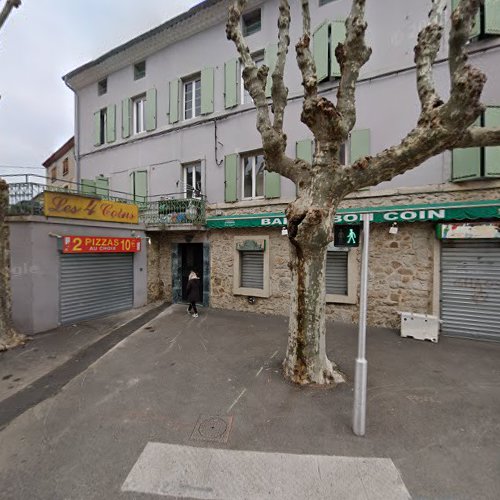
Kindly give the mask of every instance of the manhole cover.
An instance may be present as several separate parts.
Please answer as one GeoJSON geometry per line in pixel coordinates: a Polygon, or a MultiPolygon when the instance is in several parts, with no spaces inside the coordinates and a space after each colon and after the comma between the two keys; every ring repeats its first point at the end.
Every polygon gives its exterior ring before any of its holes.
{"type": "Polygon", "coordinates": [[[226,443],[231,429],[233,416],[200,416],[191,436],[191,439],[197,440],[226,443]]]}

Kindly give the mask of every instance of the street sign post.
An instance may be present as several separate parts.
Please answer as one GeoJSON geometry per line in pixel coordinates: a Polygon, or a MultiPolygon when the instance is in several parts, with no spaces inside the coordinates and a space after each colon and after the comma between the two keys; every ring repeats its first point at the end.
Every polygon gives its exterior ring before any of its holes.
{"type": "Polygon", "coordinates": [[[361,276],[360,297],[359,322],[358,345],[358,353],[355,364],[354,400],[353,417],[353,431],[357,436],[365,436],[366,418],[366,398],[367,376],[366,343],[366,327],[367,305],[368,271],[369,245],[370,219],[369,214],[363,214],[363,237],[362,260],[361,276]]]}

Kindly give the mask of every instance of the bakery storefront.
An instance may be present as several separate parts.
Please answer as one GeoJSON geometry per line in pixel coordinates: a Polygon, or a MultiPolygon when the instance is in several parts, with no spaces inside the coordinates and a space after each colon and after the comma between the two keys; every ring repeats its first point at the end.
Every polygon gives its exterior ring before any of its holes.
{"type": "MultiPolygon", "coordinates": [[[[437,315],[442,319],[442,333],[446,335],[500,341],[500,241],[499,236],[500,200],[483,200],[410,205],[400,205],[339,209],[336,224],[361,224],[363,213],[368,213],[371,221],[368,323],[372,325],[399,328],[399,311],[437,315]]],[[[288,267],[288,243],[284,212],[225,215],[209,217],[207,221],[211,247],[211,306],[271,314],[288,315],[290,286],[290,277],[288,267]]],[[[329,246],[326,265],[327,315],[330,319],[357,323],[360,267],[360,249],[329,246]]]]}

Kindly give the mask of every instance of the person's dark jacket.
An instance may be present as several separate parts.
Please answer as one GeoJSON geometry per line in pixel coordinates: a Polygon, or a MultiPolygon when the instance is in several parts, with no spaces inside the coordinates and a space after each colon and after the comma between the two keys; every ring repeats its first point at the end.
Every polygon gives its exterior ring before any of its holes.
{"type": "Polygon", "coordinates": [[[201,302],[200,289],[200,282],[199,278],[193,278],[188,281],[186,292],[187,292],[187,298],[188,302],[192,303],[193,302],[201,302]]]}

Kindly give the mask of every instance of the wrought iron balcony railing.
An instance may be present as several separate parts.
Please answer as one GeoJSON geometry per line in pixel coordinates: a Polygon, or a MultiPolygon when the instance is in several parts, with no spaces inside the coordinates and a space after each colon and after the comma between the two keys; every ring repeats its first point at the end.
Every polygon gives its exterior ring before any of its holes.
{"type": "Polygon", "coordinates": [[[105,189],[95,194],[83,193],[82,185],[70,183],[70,187],[61,187],[39,182],[31,182],[31,179],[26,178],[26,182],[17,182],[9,183],[9,215],[44,215],[44,209],[43,205],[44,199],[43,195],[44,191],[61,192],[71,194],[77,194],[93,198],[139,205],[139,220],[147,226],[192,225],[206,225],[206,200],[201,194],[192,192],[174,193],[151,197],[138,197],[134,200],[132,194],[105,189]]]}

